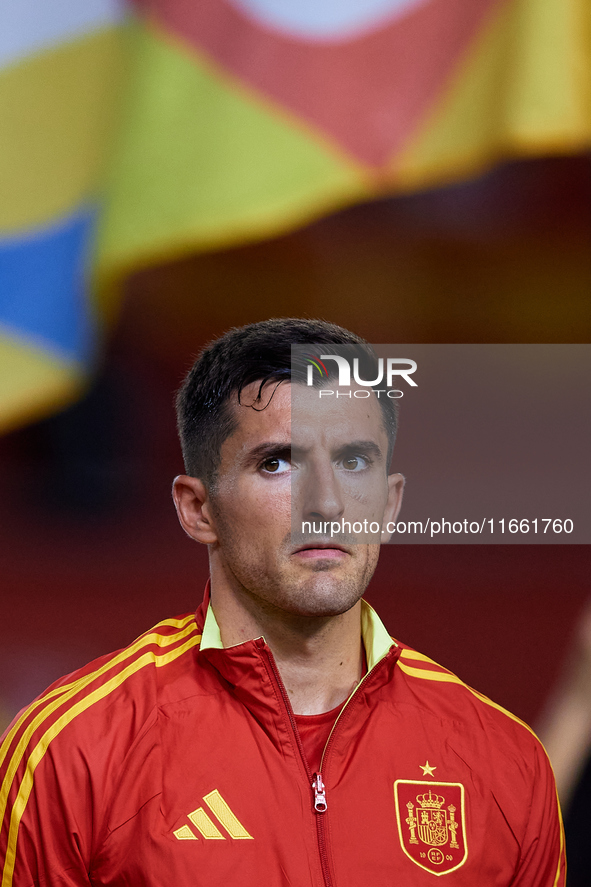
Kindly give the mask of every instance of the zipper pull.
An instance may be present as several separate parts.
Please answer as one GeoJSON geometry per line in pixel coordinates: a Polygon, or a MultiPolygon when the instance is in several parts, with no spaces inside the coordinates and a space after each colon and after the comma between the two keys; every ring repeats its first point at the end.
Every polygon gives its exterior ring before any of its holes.
{"type": "Polygon", "coordinates": [[[323,813],[327,810],[327,805],[325,793],[325,788],[321,774],[317,772],[314,776],[312,784],[314,791],[314,808],[317,813],[323,813]]]}

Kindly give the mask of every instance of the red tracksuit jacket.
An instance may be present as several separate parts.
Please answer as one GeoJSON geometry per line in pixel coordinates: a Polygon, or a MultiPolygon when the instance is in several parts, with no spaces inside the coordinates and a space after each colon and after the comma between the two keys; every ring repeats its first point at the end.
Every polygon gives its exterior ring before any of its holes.
{"type": "Polygon", "coordinates": [[[165,620],[126,649],[100,659],[56,683],[19,716],[6,734],[0,752],[0,864],[3,868],[2,887],[106,885],[110,887],[327,887],[432,887],[442,875],[447,887],[565,887],[565,870],[562,832],[552,772],[540,743],[525,725],[420,653],[392,641],[374,611],[365,603],[361,618],[369,670],[339,715],[324,751],[320,779],[308,769],[286,695],[270,651],[262,638],[223,650],[213,611],[204,603],[195,616],[165,620]]]}

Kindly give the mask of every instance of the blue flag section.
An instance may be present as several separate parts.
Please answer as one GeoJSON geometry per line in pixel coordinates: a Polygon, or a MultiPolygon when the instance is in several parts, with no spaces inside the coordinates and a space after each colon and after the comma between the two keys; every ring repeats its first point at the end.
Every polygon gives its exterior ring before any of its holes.
{"type": "Polygon", "coordinates": [[[23,341],[52,353],[60,360],[84,364],[92,359],[96,343],[93,318],[87,292],[88,247],[95,217],[94,211],[82,210],[53,225],[21,237],[8,238],[0,242],[0,289],[2,293],[0,325],[3,335],[23,341]]]}
{"type": "Polygon", "coordinates": [[[86,207],[55,223],[18,237],[3,238],[0,243],[0,428],[6,429],[60,408],[76,397],[87,380],[97,350],[98,326],[89,292],[89,251],[96,212],[86,207]]]}
{"type": "Polygon", "coordinates": [[[121,23],[124,7],[120,0],[8,0],[0,10],[0,432],[57,410],[75,398],[91,376],[102,321],[90,286],[89,275],[98,195],[102,195],[106,147],[111,143],[117,96],[120,91],[121,23]]]}

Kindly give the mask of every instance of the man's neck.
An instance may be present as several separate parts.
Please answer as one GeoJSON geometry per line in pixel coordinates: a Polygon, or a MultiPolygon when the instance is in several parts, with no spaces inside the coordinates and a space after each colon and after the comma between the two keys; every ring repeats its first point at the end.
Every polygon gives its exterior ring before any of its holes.
{"type": "Polygon", "coordinates": [[[362,677],[363,651],[361,636],[360,601],[345,613],[336,616],[312,617],[295,615],[271,608],[258,607],[250,600],[228,588],[224,582],[218,584],[212,577],[211,603],[220,629],[222,642],[226,648],[263,635],[271,650],[295,714],[318,714],[333,709],[346,700],[362,677]]]}

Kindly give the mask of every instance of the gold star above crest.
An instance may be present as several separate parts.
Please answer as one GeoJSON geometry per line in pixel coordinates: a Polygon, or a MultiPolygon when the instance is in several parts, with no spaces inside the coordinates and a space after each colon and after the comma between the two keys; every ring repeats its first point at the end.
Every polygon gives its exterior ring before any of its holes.
{"type": "Polygon", "coordinates": [[[425,764],[426,765],[418,765],[421,767],[419,768],[423,770],[423,776],[427,775],[432,776],[434,775],[434,771],[438,767],[429,765],[428,759],[425,764]]]}

